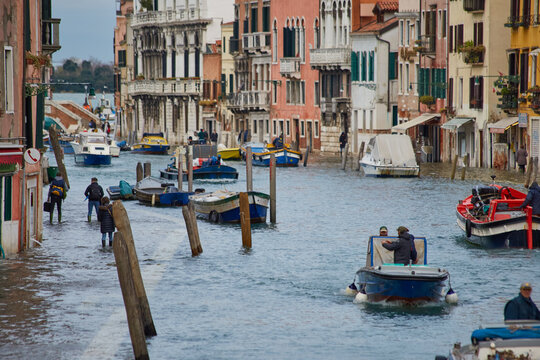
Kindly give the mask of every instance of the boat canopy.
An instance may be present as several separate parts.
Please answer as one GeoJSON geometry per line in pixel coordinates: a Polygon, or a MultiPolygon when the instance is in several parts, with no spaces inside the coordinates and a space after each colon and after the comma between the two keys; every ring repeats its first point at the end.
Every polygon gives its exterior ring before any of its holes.
{"type": "Polygon", "coordinates": [[[407,167],[413,167],[417,166],[416,158],[413,149],[410,137],[408,135],[396,134],[382,134],[376,136],[371,139],[368,148],[371,153],[371,157],[375,163],[382,165],[402,166],[407,167]]]}
{"type": "MultiPolygon", "coordinates": [[[[366,261],[366,266],[376,266],[386,264],[392,264],[394,261],[394,256],[393,251],[385,249],[382,245],[382,241],[385,240],[397,241],[398,237],[394,236],[371,236],[368,242],[368,245],[366,261]]],[[[425,237],[415,237],[415,246],[417,253],[418,265],[427,265],[427,258],[425,249],[426,247],[426,241],[425,237]]]]}

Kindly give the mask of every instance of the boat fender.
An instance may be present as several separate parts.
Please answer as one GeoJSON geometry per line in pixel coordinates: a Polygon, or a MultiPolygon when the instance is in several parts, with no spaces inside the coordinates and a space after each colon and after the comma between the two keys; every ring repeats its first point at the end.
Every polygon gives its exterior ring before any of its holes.
{"type": "Polygon", "coordinates": [[[411,274],[414,275],[415,275],[415,271],[411,271],[411,274]]]}
{"type": "Polygon", "coordinates": [[[354,300],[353,303],[357,303],[355,304],[367,302],[367,296],[366,294],[362,292],[358,292],[356,295],[354,300]]]}
{"type": "Polygon", "coordinates": [[[450,288],[447,293],[445,297],[445,301],[450,304],[457,304],[458,302],[458,295],[454,291],[452,288],[450,288]]]}
{"type": "Polygon", "coordinates": [[[471,236],[472,226],[470,218],[466,220],[465,228],[466,232],[466,235],[469,239],[471,236]]]}
{"type": "Polygon", "coordinates": [[[346,295],[356,295],[358,292],[358,290],[356,286],[353,281],[346,289],[345,292],[346,295]]]}

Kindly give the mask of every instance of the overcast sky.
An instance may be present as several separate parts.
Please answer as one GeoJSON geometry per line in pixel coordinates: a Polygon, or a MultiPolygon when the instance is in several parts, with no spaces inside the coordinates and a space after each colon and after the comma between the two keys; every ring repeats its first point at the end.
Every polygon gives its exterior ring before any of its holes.
{"type": "Polygon", "coordinates": [[[60,27],[60,41],[61,49],[53,54],[53,63],[63,63],[64,59],[73,57],[85,60],[92,58],[97,59],[104,63],[113,63],[113,44],[114,30],[116,23],[116,5],[115,0],[52,0],[52,18],[61,18],[60,27]]]}

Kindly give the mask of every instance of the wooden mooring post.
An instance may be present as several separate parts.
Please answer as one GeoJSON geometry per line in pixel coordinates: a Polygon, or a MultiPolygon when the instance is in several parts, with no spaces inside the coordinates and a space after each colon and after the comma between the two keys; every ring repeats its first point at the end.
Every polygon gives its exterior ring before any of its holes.
{"type": "Polygon", "coordinates": [[[365,142],[363,140],[362,142],[359,149],[358,156],[356,163],[356,165],[355,170],[358,171],[360,170],[360,161],[363,157],[364,153],[365,142]]]}
{"type": "Polygon", "coordinates": [[[140,306],[136,295],[127,247],[126,243],[119,231],[114,234],[113,249],[119,281],[126,311],[129,330],[131,341],[135,359],[142,360],[149,359],[140,306]]]}
{"type": "Polygon", "coordinates": [[[121,200],[117,200],[113,202],[113,217],[115,225],[119,232],[121,233],[126,245],[129,257],[129,261],[136,295],[140,308],[144,328],[144,332],[147,337],[157,335],[154,325],[150,309],[141,274],[133,237],[129,219],[127,212],[121,200]]]}
{"type": "Polygon", "coordinates": [[[452,169],[450,179],[454,181],[456,170],[458,158],[457,154],[456,154],[453,159],[452,165],[452,169]]]}
{"type": "Polygon", "coordinates": [[[251,232],[251,227],[249,206],[249,202],[248,193],[242,191],[239,195],[240,210],[240,214],[242,237],[242,244],[244,248],[251,249],[252,245],[251,232]]]}
{"type": "Polygon", "coordinates": [[[187,163],[188,177],[188,192],[193,192],[193,149],[191,144],[187,149],[186,159],[187,163]]]}
{"type": "Polygon", "coordinates": [[[270,222],[274,224],[276,223],[276,158],[273,152],[270,157],[270,164],[269,168],[270,176],[270,222]]]}
{"type": "Polygon", "coordinates": [[[469,158],[469,154],[467,153],[464,158],[463,161],[464,162],[461,174],[461,180],[464,180],[465,178],[466,168],[467,170],[469,158]]]}
{"type": "Polygon", "coordinates": [[[252,168],[252,149],[251,147],[247,147],[246,152],[246,188],[248,192],[253,191],[253,187],[252,168]]]}
{"type": "Polygon", "coordinates": [[[144,165],[144,178],[151,176],[151,163],[149,162],[145,162],[144,165]]]}
{"type": "Polygon", "coordinates": [[[189,202],[186,206],[182,206],[182,212],[185,222],[191,249],[192,253],[192,256],[197,256],[203,252],[200,240],[194,206],[192,202],[189,202]]]}
{"type": "Polygon", "coordinates": [[[533,164],[534,164],[534,168],[533,173],[534,173],[533,177],[532,182],[536,182],[537,181],[538,167],[538,157],[534,157],[533,164]]]}
{"type": "Polygon", "coordinates": [[[345,170],[346,168],[347,159],[348,155],[349,143],[345,144],[344,153],[342,153],[342,170],[345,170]]]}
{"type": "Polygon", "coordinates": [[[524,186],[526,188],[528,188],[530,184],[530,181],[534,166],[534,158],[530,156],[529,160],[526,173],[526,180],[524,186]]]}
{"type": "Polygon", "coordinates": [[[54,151],[55,157],[57,164],[58,170],[60,174],[64,180],[68,188],[70,188],[70,186],[67,173],[64,162],[64,154],[58,140],[58,134],[56,129],[53,125],[49,129],[49,135],[50,141],[54,151]]]}
{"type": "Polygon", "coordinates": [[[310,145],[308,145],[305,152],[304,157],[303,166],[306,167],[307,165],[309,155],[310,151],[310,145]]]}
{"type": "Polygon", "coordinates": [[[136,172],[136,180],[137,182],[141,181],[144,177],[143,174],[143,170],[142,163],[140,162],[137,163],[136,172]]]}
{"type": "Polygon", "coordinates": [[[178,186],[177,186],[179,191],[182,191],[183,180],[182,161],[182,152],[180,147],[178,147],[175,152],[176,161],[176,165],[178,177],[177,180],[178,186]]]}

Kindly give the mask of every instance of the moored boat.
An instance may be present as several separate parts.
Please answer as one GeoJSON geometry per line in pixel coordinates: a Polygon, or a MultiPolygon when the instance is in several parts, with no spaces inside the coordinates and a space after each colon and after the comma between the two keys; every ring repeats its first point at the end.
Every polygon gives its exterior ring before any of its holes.
{"type": "Polygon", "coordinates": [[[502,248],[506,247],[517,248],[540,248],[540,217],[530,215],[530,209],[522,210],[518,208],[526,198],[526,194],[510,187],[504,187],[493,184],[488,186],[477,186],[472,189],[472,194],[458,203],[456,207],[457,225],[465,232],[468,241],[476,245],[489,248],[502,248]]]}
{"type": "Polygon", "coordinates": [[[128,184],[125,180],[121,180],[117,186],[109,186],[106,190],[109,195],[109,198],[112,200],[122,199],[123,200],[131,200],[135,199],[133,192],[133,186],[128,184]]]}
{"type": "MultiPolygon", "coordinates": [[[[198,194],[190,196],[190,200],[198,216],[214,222],[240,223],[240,211],[239,192],[219,190],[212,193],[208,193],[198,194]]],[[[266,222],[266,216],[269,199],[269,195],[254,191],[248,192],[250,217],[251,223],[259,223],[266,222]]]]}
{"type": "MultiPolygon", "coordinates": [[[[235,168],[225,165],[217,156],[209,159],[205,158],[198,158],[193,160],[193,180],[236,180],[238,177],[238,172],[235,168]]],[[[169,164],[166,169],[160,169],[160,176],[162,179],[176,181],[178,180],[178,170],[174,163],[169,164]]],[[[188,175],[185,170],[183,172],[183,181],[188,181],[188,175]]]]}
{"type": "Polygon", "coordinates": [[[157,206],[181,206],[186,205],[189,201],[189,196],[195,193],[192,192],[180,191],[173,184],[161,181],[162,180],[152,177],[146,177],[137,183],[133,189],[135,196],[141,203],[154,205],[157,206]]]}
{"type": "Polygon", "coordinates": [[[411,142],[410,136],[401,134],[380,134],[371,138],[366,148],[366,153],[360,161],[360,164],[366,176],[383,177],[417,177],[419,174],[419,169],[411,142]]]}
{"type": "Polygon", "coordinates": [[[89,166],[110,165],[111,163],[111,156],[110,145],[106,134],[101,131],[96,131],[86,132],[86,131],[78,134],[75,140],[69,144],[73,147],[74,153],[75,163],[79,165],[89,166]]]}
{"type": "Polygon", "coordinates": [[[419,265],[405,265],[393,263],[393,251],[388,250],[382,246],[382,241],[388,239],[397,239],[397,237],[385,236],[371,236],[368,242],[366,265],[356,272],[355,286],[359,293],[356,298],[363,296],[369,302],[392,301],[401,301],[406,303],[427,302],[439,301],[444,294],[445,282],[449,277],[449,273],[445,269],[427,265],[426,247],[427,243],[425,238],[421,237],[415,238],[415,246],[419,265]]]}
{"type": "Polygon", "coordinates": [[[218,147],[218,155],[220,155],[223,160],[241,160],[240,148],[226,148],[220,144],[218,147]]]}
{"type": "Polygon", "coordinates": [[[272,145],[268,145],[260,152],[253,152],[253,165],[258,166],[269,166],[270,162],[271,154],[275,154],[276,160],[276,166],[281,167],[297,167],[299,162],[302,158],[302,154],[300,152],[293,150],[287,145],[281,148],[276,148],[272,145]]]}
{"type": "Polygon", "coordinates": [[[143,133],[143,137],[140,143],[133,145],[132,151],[141,153],[145,154],[149,154],[162,155],[167,154],[170,147],[167,142],[162,133],[143,133]]]}
{"type": "Polygon", "coordinates": [[[502,359],[510,360],[533,359],[540,359],[540,322],[528,320],[517,320],[513,321],[507,321],[503,324],[499,325],[493,325],[478,329],[473,331],[471,335],[471,344],[463,346],[459,343],[454,344],[454,347],[450,351],[448,356],[437,356],[436,360],[479,360],[502,359]]]}

